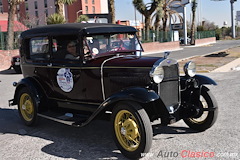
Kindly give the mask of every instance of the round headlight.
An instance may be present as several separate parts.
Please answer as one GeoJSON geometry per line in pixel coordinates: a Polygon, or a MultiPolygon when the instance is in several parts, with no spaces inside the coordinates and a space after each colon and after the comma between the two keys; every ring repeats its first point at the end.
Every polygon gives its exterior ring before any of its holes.
{"type": "Polygon", "coordinates": [[[194,77],[196,74],[196,64],[194,62],[190,61],[188,62],[184,65],[184,70],[185,74],[191,77],[194,77]]]}
{"type": "Polygon", "coordinates": [[[158,66],[159,67],[156,67],[151,75],[152,76],[155,83],[159,83],[162,82],[162,81],[164,77],[164,71],[162,67],[158,66]]]}

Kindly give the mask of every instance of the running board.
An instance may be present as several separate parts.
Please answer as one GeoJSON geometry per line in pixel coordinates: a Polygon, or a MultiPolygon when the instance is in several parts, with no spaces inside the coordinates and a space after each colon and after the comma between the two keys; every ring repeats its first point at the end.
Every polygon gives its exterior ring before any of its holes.
{"type": "Polygon", "coordinates": [[[57,122],[68,125],[76,127],[80,127],[84,126],[84,121],[85,123],[88,118],[81,118],[81,120],[79,120],[79,118],[74,119],[73,117],[67,117],[72,120],[65,119],[67,120],[60,119],[60,117],[65,117],[67,116],[63,115],[56,117],[51,116],[38,113],[37,115],[44,118],[57,122]]]}

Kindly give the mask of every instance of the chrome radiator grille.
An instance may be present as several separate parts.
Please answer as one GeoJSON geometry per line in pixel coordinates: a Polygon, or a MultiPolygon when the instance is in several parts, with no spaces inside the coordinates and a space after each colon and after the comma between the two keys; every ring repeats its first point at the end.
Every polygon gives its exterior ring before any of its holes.
{"type": "Polygon", "coordinates": [[[167,66],[163,66],[164,72],[164,77],[163,81],[159,84],[158,89],[160,89],[161,90],[157,93],[160,93],[160,97],[161,97],[163,101],[166,106],[171,106],[176,104],[179,103],[179,75],[178,64],[173,64],[175,65],[167,66]]]}

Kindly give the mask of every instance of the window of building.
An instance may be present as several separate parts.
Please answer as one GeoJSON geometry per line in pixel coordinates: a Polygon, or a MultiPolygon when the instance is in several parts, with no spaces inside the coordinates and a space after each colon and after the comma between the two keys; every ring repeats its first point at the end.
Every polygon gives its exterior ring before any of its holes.
{"type": "Polygon", "coordinates": [[[44,0],[44,7],[47,8],[48,6],[47,0],[44,0]]]}
{"type": "Polygon", "coordinates": [[[0,0],[0,5],[2,5],[2,0],[0,0]]]}
{"type": "Polygon", "coordinates": [[[25,8],[27,12],[29,10],[28,3],[25,3],[25,8]]]}
{"type": "Polygon", "coordinates": [[[85,0],[85,3],[88,4],[88,0],[85,0]]]}
{"type": "Polygon", "coordinates": [[[38,5],[36,0],[34,3],[35,9],[38,9],[38,5]]]}
{"type": "Polygon", "coordinates": [[[19,13],[20,10],[20,6],[18,4],[17,6],[17,10],[19,13]]]}
{"type": "Polygon", "coordinates": [[[85,7],[86,13],[87,15],[88,13],[88,6],[85,7]]]}
{"type": "Polygon", "coordinates": [[[95,7],[93,5],[92,10],[93,14],[95,14],[95,7]]]}
{"type": "Polygon", "coordinates": [[[95,0],[92,0],[92,4],[95,4],[95,0]]]}
{"type": "Polygon", "coordinates": [[[26,12],[26,19],[29,19],[29,14],[30,13],[26,12]]]}
{"type": "Polygon", "coordinates": [[[45,17],[48,17],[48,9],[45,9],[45,17]]]}
{"type": "Polygon", "coordinates": [[[35,16],[38,18],[39,17],[38,12],[39,11],[35,11],[35,16]]]}

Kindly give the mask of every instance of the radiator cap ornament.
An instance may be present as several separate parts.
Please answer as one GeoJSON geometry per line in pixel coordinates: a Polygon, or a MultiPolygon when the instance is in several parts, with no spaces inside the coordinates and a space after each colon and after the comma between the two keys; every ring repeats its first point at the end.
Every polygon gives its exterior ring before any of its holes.
{"type": "Polygon", "coordinates": [[[165,52],[164,53],[164,58],[167,59],[170,54],[170,53],[171,52],[167,51],[165,52]]]}

